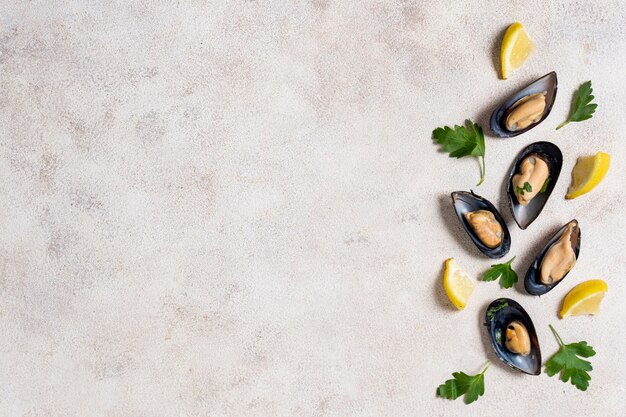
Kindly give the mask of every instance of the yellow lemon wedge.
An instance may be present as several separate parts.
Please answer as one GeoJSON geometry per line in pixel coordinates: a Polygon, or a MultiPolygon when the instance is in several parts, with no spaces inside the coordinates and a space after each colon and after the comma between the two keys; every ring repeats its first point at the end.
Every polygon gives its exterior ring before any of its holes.
{"type": "Polygon", "coordinates": [[[461,269],[453,258],[446,259],[443,282],[444,289],[452,304],[460,310],[464,309],[470,296],[474,290],[476,284],[475,280],[471,279],[465,271],[461,269]]]}
{"type": "Polygon", "coordinates": [[[600,304],[603,299],[605,294],[609,290],[606,282],[600,279],[595,279],[583,282],[574,287],[565,297],[563,301],[563,305],[559,315],[563,318],[571,316],[588,315],[597,315],[600,311],[600,304]]]}
{"type": "Polygon", "coordinates": [[[602,180],[608,171],[610,164],[610,155],[603,152],[599,152],[591,156],[579,157],[576,164],[573,169],[572,174],[572,182],[565,197],[567,199],[573,199],[587,193],[596,187],[602,180]]]}
{"type": "Polygon", "coordinates": [[[508,27],[503,38],[500,51],[501,73],[502,79],[506,80],[510,72],[520,67],[534,50],[534,45],[521,23],[516,22],[508,27]]]}

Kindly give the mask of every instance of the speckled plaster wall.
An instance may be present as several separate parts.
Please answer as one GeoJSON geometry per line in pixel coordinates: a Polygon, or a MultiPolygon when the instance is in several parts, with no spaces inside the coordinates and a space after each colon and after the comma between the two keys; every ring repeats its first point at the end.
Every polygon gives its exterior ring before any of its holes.
{"type": "Polygon", "coordinates": [[[467,1],[452,2],[388,1],[4,1],[0,3],[0,416],[454,416],[481,415],[626,416],[623,347],[625,337],[624,170],[626,23],[623,1],[467,1]],[[442,261],[452,256],[475,277],[492,264],[477,251],[460,228],[448,201],[450,191],[474,188],[480,173],[475,159],[453,160],[438,152],[430,137],[433,128],[470,118],[486,125],[491,108],[511,91],[552,69],[559,73],[559,96],[548,121],[521,137],[503,140],[487,137],[487,180],[476,191],[500,206],[511,227],[516,266],[522,274],[548,233],[573,217],[580,221],[584,238],[581,257],[574,271],[558,289],[538,299],[525,294],[521,285],[506,291],[494,283],[480,283],[465,312],[450,307],[441,287],[442,261]],[[553,322],[568,341],[586,340],[597,349],[591,386],[585,394],[553,378],[522,376],[496,362],[481,324],[486,304],[503,295],[522,302],[535,321],[545,357],[558,348],[546,325],[553,322]],[[553,140],[565,153],[564,172],[542,216],[525,232],[514,227],[502,193],[503,178],[516,152],[536,140],[553,140]],[[495,69],[499,39],[508,23],[521,20],[537,44],[537,52],[509,81],[499,81],[495,69]],[[556,315],[562,297],[575,284],[594,277],[605,278],[610,288],[601,316],[559,320],[556,315]],[[593,193],[571,202],[563,199],[576,157],[601,150],[612,153],[612,166],[607,178],[593,193]],[[435,398],[435,388],[455,371],[477,372],[487,359],[494,362],[486,377],[486,395],[471,406],[435,398]],[[566,117],[574,89],[592,78],[599,108],[592,120],[555,131],[554,127],[566,117]]]}

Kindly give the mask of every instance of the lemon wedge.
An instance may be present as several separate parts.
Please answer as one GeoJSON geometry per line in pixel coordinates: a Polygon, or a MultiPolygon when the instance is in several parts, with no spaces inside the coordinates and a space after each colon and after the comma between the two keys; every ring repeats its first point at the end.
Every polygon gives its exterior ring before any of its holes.
{"type": "Polygon", "coordinates": [[[521,23],[516,22],[508,27],[502,41],[500,54],[501,68],[501,73],[502,79],[506,80],[510,72],[520,67],[534,50],[534,45],[521,23]]]}
{"type": "Polygon", "coordinates": [[[608,171],[610,164],[610,155],[603,152],[599,152],[592,156],[579,157],[576,164],[573,169],[572,174],[572,183],[565,197],[567,199],[574,199],[594,189],[602,180],[608,171]]]}
{"type": "Polygon", "coordinates": [[[452,304],[460,310],[464,309],[470,296],[474,290],[476,284],[475,280],[471,279],[465,271],[461,269],[453,258],[446,259],[443,281],[444,289],[452,304]]]}
{"type": "Polygon", "coordinates": [[[600,311],[600,304],[603,299],[605,294],[609,290],[605,281],[598,279],[595,279],[583,282],[574,287],[564,298],[562,308],[559,314],[563,318],[571,316],[586,315],[597,315],[600,311]]]}

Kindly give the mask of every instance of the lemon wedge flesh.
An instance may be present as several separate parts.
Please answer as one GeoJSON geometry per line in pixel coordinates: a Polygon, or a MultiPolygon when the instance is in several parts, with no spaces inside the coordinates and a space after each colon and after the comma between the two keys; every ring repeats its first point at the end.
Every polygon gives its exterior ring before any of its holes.
{"type": "Polygon", "coordinates": [[[610,164],[610,155],[603,152],[599,152],[592,156],[579,157],[576,164],[573,169],[572,174],[572,183],[565,197],[567,199],[574,199],[590,191],[600,183],[608,171],[610,164]]]}
{"type": "Polygon", "coordinates": [[[470,296],[474,290],[476,284],[475,280],[471,279],[465,271],[461,269],[453,258],[446,259],[443,282],[444,289],[452,304],[460,310],[464,309],[470,296]]]}
{"type": "Polygon", "coordinates": [[[516,22],[507,28],[502,41],[500,54],[501,70],[502,79],[506,80],[510,72],[520,67],[534,50],[534,45],[521,23],[516,22]]]}
{"type": "Polygon", "coordinates": [[[565,296],[562,308],[559,314],[562,318],[571,316],[588,315],[597,315],[600,311],[600,304],[603,299],[605,294],[609,290],[605,281],[598,279],[582,282],[576,286],[565,296]]]}

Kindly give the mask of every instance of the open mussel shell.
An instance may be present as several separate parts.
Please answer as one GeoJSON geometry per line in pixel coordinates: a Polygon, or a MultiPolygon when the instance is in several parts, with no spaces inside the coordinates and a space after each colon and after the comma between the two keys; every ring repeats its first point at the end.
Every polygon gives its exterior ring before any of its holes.
{"type": "Polygon", "coordinates": [[[534,375],[539,375],[541,372],[541,353],[535,328],[530,317],[520,304],[508,298],[500,298],[492,302],[487,309],[486,314],[486,324],[491,343],[494,350],[499,359],[511,367],[527,374],[534,375]],[[506,335],[507,327],[513,322],[520,322],[526,329],[530,343],[530,350],[528,354],[524,355],[511,351],[506,345],[506,335]]]}
{"type": "Polygon", "coordinates": [[[544,284],[540,278],[541,271],[540,270],[544,257],[552,245],[556,243],[563,234],[571,222],[577,224],[571,236],[570,243],[576,259],[579,257],[581,241],[581,232],[580,227],[576,219],[573,219],[558,230],[550,239],[547,244],[543,247],[534,261],[529,268],[525,276],[524,285],[527,292],[532,295],[542,295],[552,290],[557,285],[564,280],[567,274],[559,280],[550,284],[544,284]]]}
{"type": "Polygon", "coordinates": [[[479,250],[490,258],[496,259],[505,256],[509,251],[511,243],[510,233],[504,220],[494,205],[484,198],[477,195],[472,192],[458,191],[451,194],[453,205],[458,218],[463,227],[479,250]],[[465,213],[472,212],[479,210],[485,210],[491,212],[494,216],[495,220],[500,224],[503,234],[502,239],[499,245],[493,248],[488,246],[483,243],[465,217],[465,213]]]}
{"type": "Polygon", "coordinates": [[[531,144],[522,150],[518,155],[512,167],[508,177],[507,194],[511,211],[514,218],[517,224],[521,229],[525,229],[538,217],[555,187],[560,174],[563,162],[563,156],[561,150],[553,143],[543,141],[531,144]],[[547,163],[549,171],[549,179],[545,191],[537,194],[526,206],[519,204],[512,182],[513,176],[520,172],[520,166],[525,159],[532,154],[536,154],[547,163]]]}
{"type": "Polygon", "coordinates": [[[558,84],[556,72],[551,72],[533,82],[511,96],[495,109],[490,118],[490,127],[495,136],[502,137],[511,137],[519,135],[531,129],[541,123],[549,114],[553,106],[556,96],[558,84]],[[506,124],[506,119],[516,103],[523,98],[534,94],[545,93],[545,108],[541,117],[537,122],[531,124],[525,128],[513,131],[507,129],[506,124]]]}

